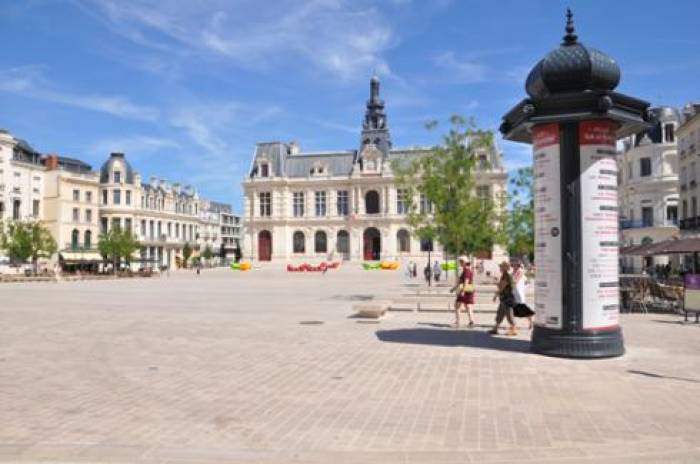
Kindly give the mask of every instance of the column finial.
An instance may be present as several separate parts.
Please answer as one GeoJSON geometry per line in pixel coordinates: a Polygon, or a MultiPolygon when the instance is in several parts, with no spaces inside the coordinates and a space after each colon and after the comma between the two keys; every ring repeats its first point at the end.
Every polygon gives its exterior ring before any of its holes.
{"type": "Polygon", "coordinates": [[[575,34],[575,30],[573,20],[573,14],[570,8],[567,8],[566,17],[567,19],[565,28],[566,34],[563,38],[563,45],[573,45],[577,43],[578,36],[575,34]]]}

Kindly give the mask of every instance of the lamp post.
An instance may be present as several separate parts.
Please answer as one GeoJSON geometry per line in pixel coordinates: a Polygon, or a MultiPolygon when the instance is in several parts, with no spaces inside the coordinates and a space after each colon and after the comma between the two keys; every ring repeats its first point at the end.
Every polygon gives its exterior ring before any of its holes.
{"type": "Polygon", "coordinates": [[[546,355],[575,358],[595,358],[619,356],[624,353],[623,336],[619,325],[617,165],[615,159],[616,139],[647,129],[650,116],[647,102],[612,91],[620,80],[620,69],[615,61],[602,52],[579,43],[574,28],[571,11],[567,10],[566,34],[560,47],[552,51],[534,66],[525,83],[528,96],[505,115],[500,129],[505,139],[533,144],[535,219],[535,302],[536,322],[532,337],[532,351],[546,355]]]}

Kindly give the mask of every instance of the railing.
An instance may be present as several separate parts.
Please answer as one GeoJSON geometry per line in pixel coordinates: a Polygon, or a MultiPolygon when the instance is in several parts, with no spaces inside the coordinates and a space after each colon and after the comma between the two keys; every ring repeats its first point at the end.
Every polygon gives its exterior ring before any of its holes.
{"type": "Polygon", "coordinates": [[[688,218],[680,220],[680,229],[682,230],[686,230],[695,229],[699,227],[700,227],[700,217],[691,217],[693,218],[688,218]]]}

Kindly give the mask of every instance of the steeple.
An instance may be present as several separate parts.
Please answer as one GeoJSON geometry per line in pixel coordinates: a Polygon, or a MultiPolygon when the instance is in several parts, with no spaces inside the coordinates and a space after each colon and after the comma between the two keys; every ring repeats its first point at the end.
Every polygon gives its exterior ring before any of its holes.
{"type": "Polygon", "coordinates": [[[380,80],[375,74],[370,81],[370,97],[366,105],[366,110],[361,137],[361,149],[368,144],[373,144],[385,154],[391,149],[391,142],[387,122],[387,118],[384,109],[384,101],[379,97],[380,85],[380,80]]]}

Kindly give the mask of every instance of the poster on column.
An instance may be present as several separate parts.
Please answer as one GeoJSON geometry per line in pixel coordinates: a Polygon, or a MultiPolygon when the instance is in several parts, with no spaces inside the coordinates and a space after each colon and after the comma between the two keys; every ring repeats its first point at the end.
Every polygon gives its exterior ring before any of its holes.
{"type": "Polygon", "coordinates": [[[615,157],[615,134],[616,124],[611,121],[584,121],[579,124],[581,209],[582,225],[581,261],[582,267],[582,326],[584,330],[597,330],[615,328],[619,322],[618,251],[618,210],[617,165],[615,157]]]}
{"type": "Polygon", "coordinates": [[[533,127],[533,135],[535,222],[535,264],[536,268],[535,287],[535,323],[539,326],[557,329],[562,329],[562,253],[561,230],[560,169],[559,125],[555,123],[533,127]]]}

